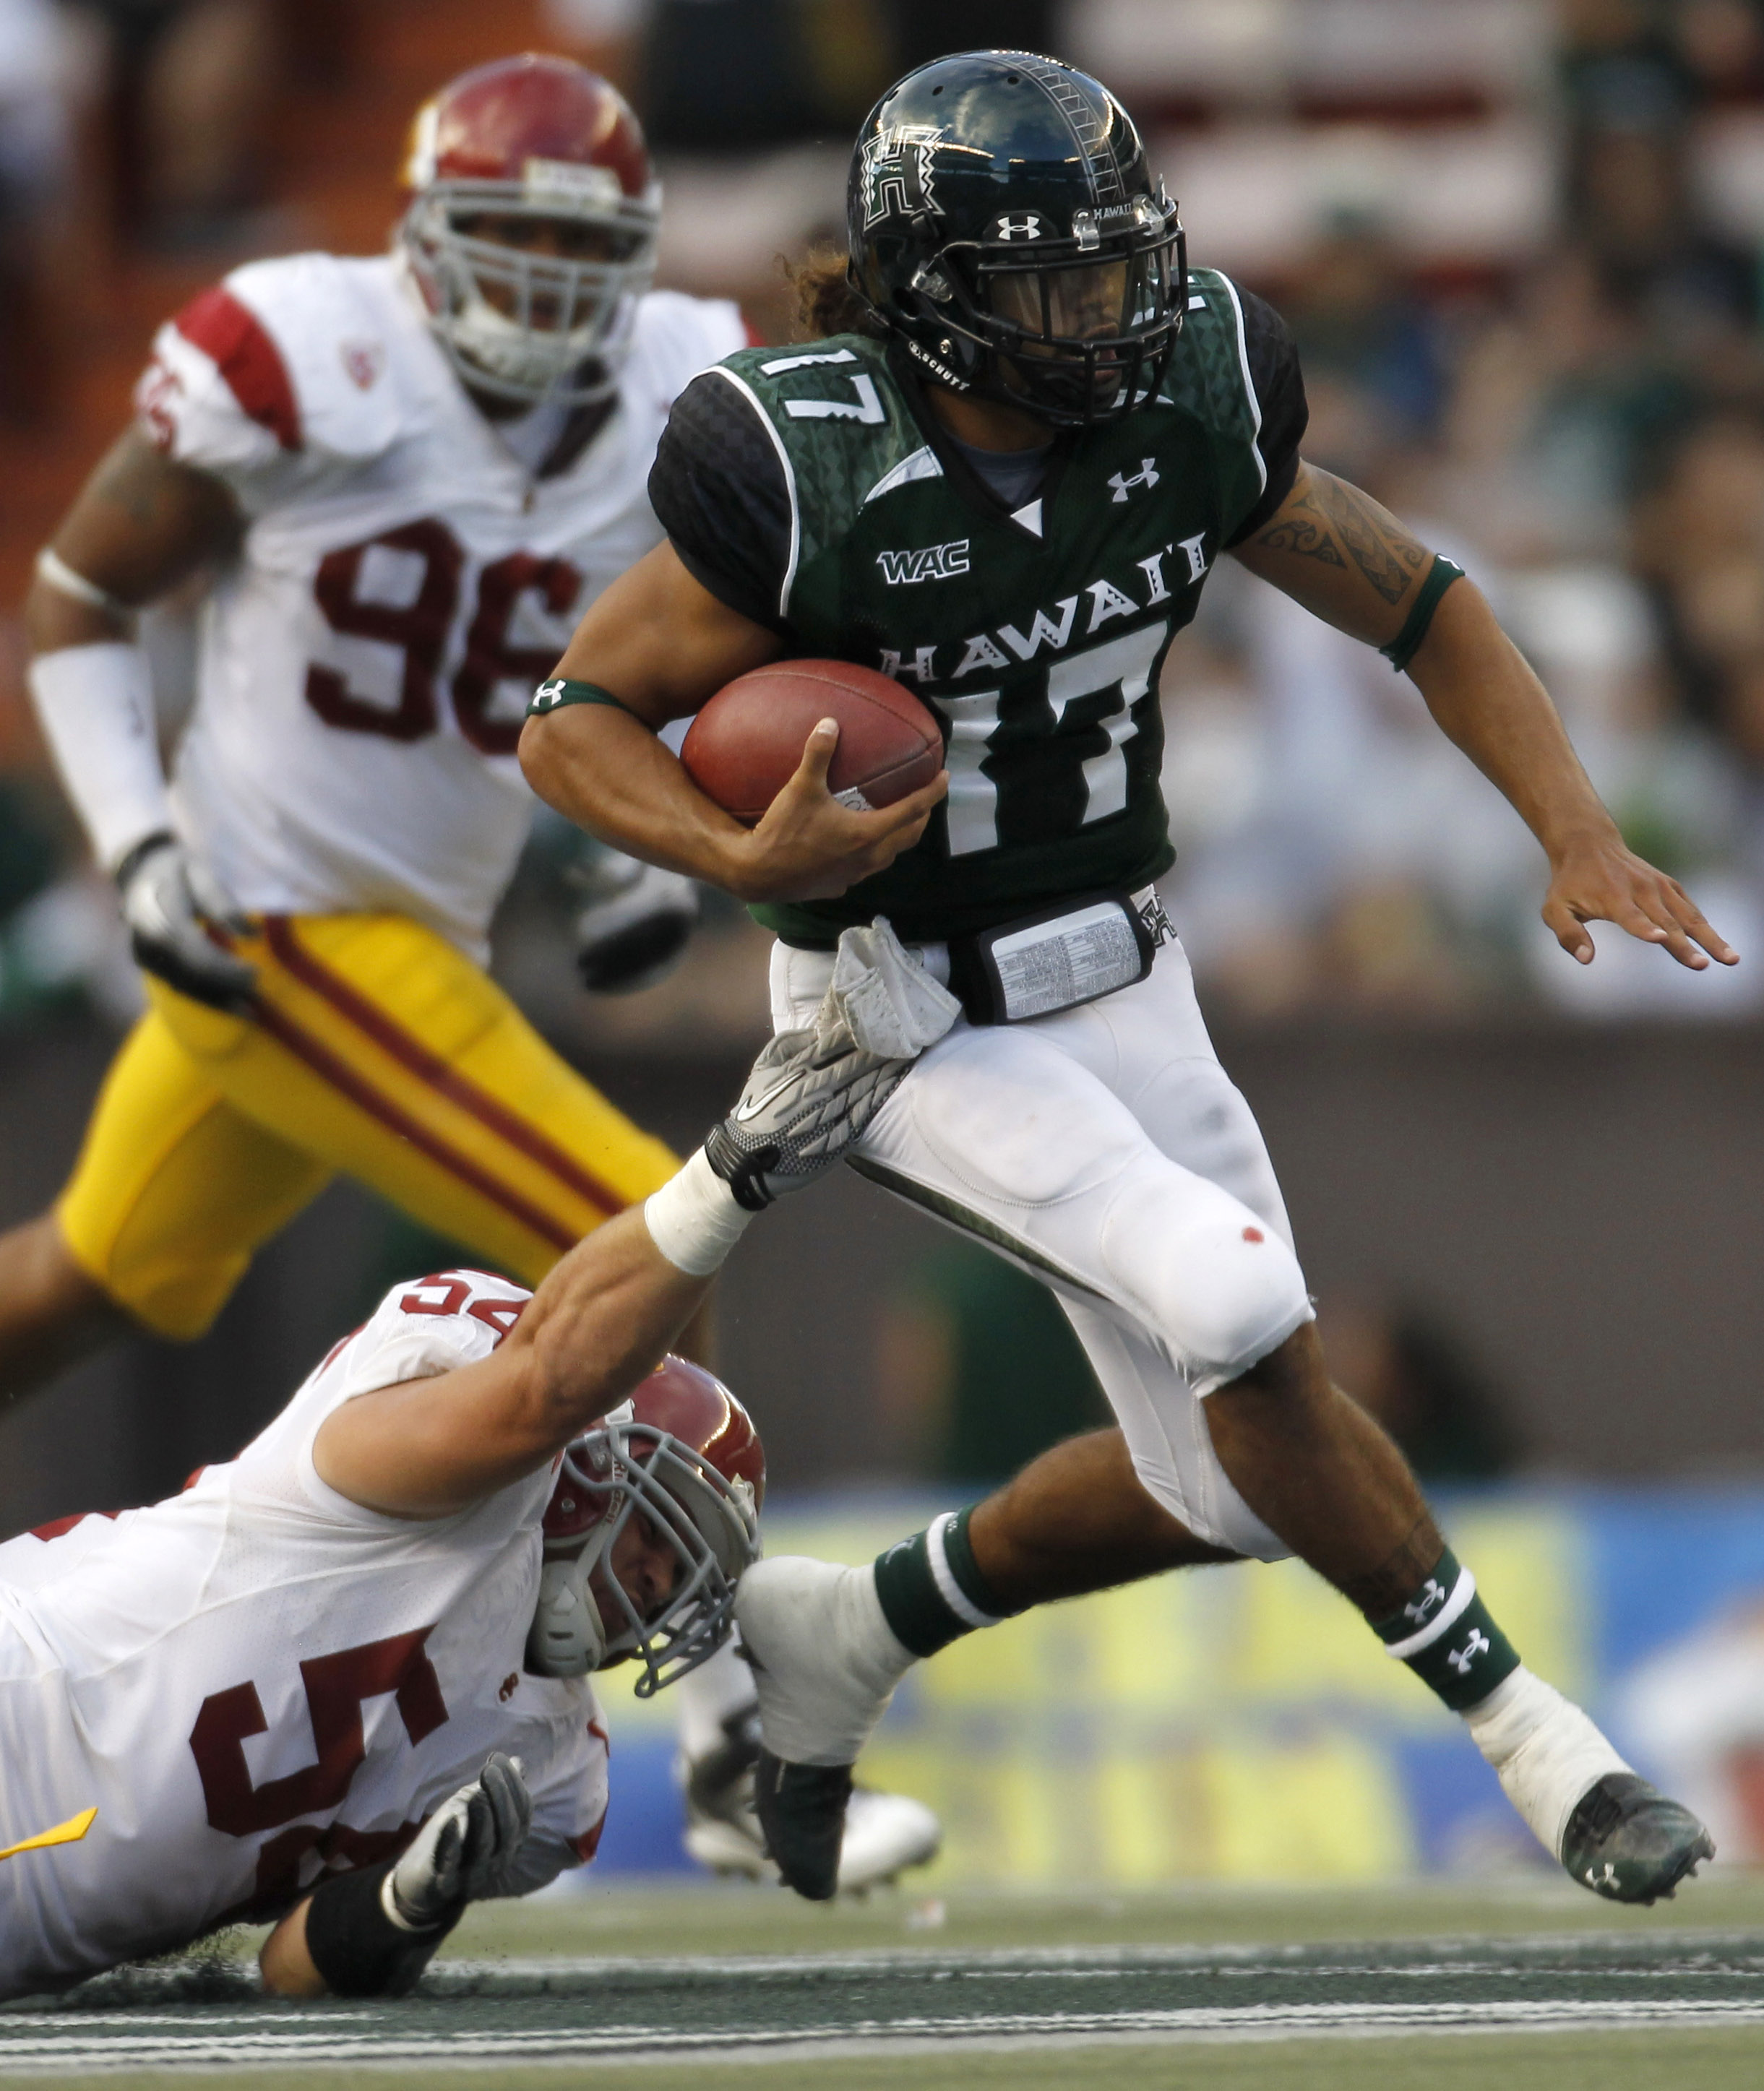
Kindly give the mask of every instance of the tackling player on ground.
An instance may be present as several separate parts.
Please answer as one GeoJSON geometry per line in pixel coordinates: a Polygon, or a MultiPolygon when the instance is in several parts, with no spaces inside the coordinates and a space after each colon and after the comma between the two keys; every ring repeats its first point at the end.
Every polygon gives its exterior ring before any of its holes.
{"type": "Polygon", "coordinates": [[[623,849],[729,887],[774,929],[774,1019],[788,1029],[820,1000],[841,929],[885,915],[963,1014],[851,1158],[860,1173],[1011,1257],[1056,1289],[1121,1423],[1107,1457],[1067,1449],[1039,1477],[1020,1574],[982,1513],[902,1546],[894,1571],[797,1574],[776,1619],[760,1596],[796,1572],[773,1563],[754,1580],[749,1652],[805,1692],[824,1664],[842,1717],[791,1723],[774,1692],[772,1819],[838,1823],[837,1767],[910,1653],[1018,1607],[1194,1558],[1300,1556],[1358,1606],[1382,1640],[1469,1724],[1531,1826],[1578,1878],[1623,1900],[1664,1894],[1710,1849],[1701,1824],[1631,1775],[1584,1716],[1527,1671],[1450,1550],[1395,1446],[1328,1378],[1279,1188],[1253,1117],[1213,1054],[1183,953],[1153,886],[1172,860],[1160,779],[1159,667],[1224,551],[1413,675],[1436,719],[1526,818],[1550,861],[1546,918],[1573,957],[1592,959],[1587,920],[1608,919],[1694,968],[1734,956],[1676,884],[1632,855],[1589,785],[1547,697],[1472,584],[1364,494],[1302,460],[1305,399],[1291,336],[1276,313],[1214,270],[1187,269],[1183,231],[1121,104],[1088,75],[1033,54],[990,52],[941,59],[901,80],[867,120],[851,170],[850,272],[811,283],[826,338],[799,350],[748,350],[697,379],[676,404],[651,483],[669,538],[589,611],[525,731],[522,761],[540,794],[623,849]],[[696,790],[656,734],[740,672],[785,654],[841,657],[908,679],[946,725],[949,784],[868,815],[835,803],[823,785],[833,733],[819,728],[765,824],[749,834],[696,790]]]}
{"type": "MultiPolygon", "coordinates": [[[[72,1178],[51,1213],[0,1238],[0,1392],[14,1396],[128,1326],[187,1340],[206,1330],[261,1245],[343,1171],[494,1267],[535,1284],[571,1244],[665,1180],[675,1161],[550,1050],[484,971],[490,920],[525,838],[533,805],[514,754],[526,699],[582,609],[662,536],[645,485],[671,400],[696,371],[747,338],[734,305],[651,291],[661,198],[635,117],[608,84],[567,60],[528,56],[483,67],[448,85],[417,117],[403,177],[409,204],[390,253],[373,258],[308,253],[241,268],[161,330],[134,424],[93,474],[43,556],[28,606],[37,713],[100,863],[115,875],[150,1003],[109,1071],[72,1178]],[[168,786],[157,752],[148,669],[133,614],[207,569],[196,707],[168,786]]],[[[760,1864],[745,1796],[751,1692],[745,1673],[725,1662],[687,1709],[694,1839],[722,1865],[760,1864]]],[[[873,1878],[935,1848],[936,1826],[917,1804],[866,1801],[858,1875],[873,1878]]]]}
{"type": "Polygon", "coordinates": [[[180,1495],[144,1510],[68,1520],[0,1550],[0,1996],[55,1986],[240,1921],[280,1920],[261,1955],[268,1986],[285,1994],[377,1994],[407,1990],[471,1899],[525,1893],[592,1855],[606,1804],[606,1737],[587,1674],[635,1656],[650,1692],[694,1670],[728,1638],[735,1579],[756,1558],[764,1455],[746,1412],[701,1369],[663,1357],[757,1208],[830,1168],[906,1071],[826,1026],[767,1046],[731,1127],[648,1198],[569,1252],[533,1293],[478,1271],[448,1271],[395,1287],[365,1326],[341,1343],[238,1459],[201,1471],[180,1495]]]}

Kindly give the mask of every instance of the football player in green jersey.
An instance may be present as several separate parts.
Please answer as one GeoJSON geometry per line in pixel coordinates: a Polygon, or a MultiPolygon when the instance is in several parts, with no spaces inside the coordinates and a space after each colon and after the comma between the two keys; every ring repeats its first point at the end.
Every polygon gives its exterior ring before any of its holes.
{"type": "Polygon", "coordinates": [[[1188,269],[1183,231],[1124,108],[1088,75],[1026,53],[941,58],[899,82],[865,123],[851,172],[849,276],[820,283],[824,338],[800,348],[745,351],[700,376],[678,400],[650,483],[669,540],[598,599],[535,705],[520,748],[528,779],[548,801],[632,855],[725,886],[776,932],[772,1000],[781,1032],[813,1020],[842,929],[883,916],[965,1011],[874,1121],[852,1166],[1049,1282],[1082,1339],[1121,1427],[1111,1446],[1076,1440],[990,1503],[892,1549],[872,1572],[776,1562],[755,1579],[743,1618],[772,1751],[762,1787],[774,1854],[807,1892],[827,1886],[847,1765],[907,1662],[1020,1606],[1199,1559],[1297,1554],[1359,1606],[1386,1645],[1466,1720],[1528,1823],[1579,1879],[1620,1900],[1667,1894],[1710,1848],[1701,1824],[1634,1776],[1583,1714],[1525,1668],[1446,1544],[1395,1447],[1328,1379],[1279,1188],[1252,1114],[1213,1054],[1182,951],[1152,885],[1172,862],[1160,785],[1159,666],[1223,552],[1412,674],[1437,722],[1525,817],[1549,860],[1546,919],[1572,957],[1593,959],[1588,920],[1608,920],[1694,969],[1735,957],[1678,886],[1632,854],[1587,781],[1547,697],[1472,584],[1369,498],[1300,458],[1307,409],[1292,338],[1276,313],[1214,270],[1188,269]],[[837,656],[899,677],[945,723],[947,777],[880,813],[839,806],[824,786],[836,727],[816,728],[796,777],[751,832],[700,795],[657,734],[740,673],[782,656],[837,656]]]}

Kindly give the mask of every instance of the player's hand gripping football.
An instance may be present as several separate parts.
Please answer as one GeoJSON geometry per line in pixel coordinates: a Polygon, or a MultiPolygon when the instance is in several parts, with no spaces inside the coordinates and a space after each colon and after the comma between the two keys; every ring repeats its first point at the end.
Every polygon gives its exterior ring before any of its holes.
{"type": "Polygon", "coordinates": [[[1710,956],[1726,966],[1737,964],[1737,955],[1711,926],[1679,883],[1628,850],[1614,828],[1576,841],[1556,856],[1542,917],[1565,951],[1583,965],[1593,962],[1594,942],[1585,925],[1592,920],[1609,920],[1640,940],[1662,945],[1677,962],[1692,970],[1706,969],[1710,956]]]}
{"type": "Polygon", "coordinates": [[[209,925],[224,928],[243,927],[184,845],[168,832],[149,836],[128,853],[115,872],[123,920],[129,930],[136,963],[188,997],[222,1011],[236,1011],[248,1005],[256,989],[253,968],[231,954],[209,934],[209,925]]]}
{"type": "Polygon", "coordinates": [[[446,1922],[468,1902],[514,1891],[518,1876],[517,1860],[531,1826],[532,1804],[518,1761],[497,1753],[490,1754],[479,1778],[458,1790],[429,1817],[387,1878],[386,1892],[399,1921],[412,1929],[430,1930],[446,1922]]]}
{"type": "Polygon", "coordinates": [[[920,839],[934,808],[947,791],[947,773],[942,772],[917,791],[883,809],[863,813],[841,804],[828,789],[827,775],[840,736],[838,723],[829,718],[810,732],[799,766],[748,835],[735,845],[738,862],[729,889],[747,901],[799,901],[835,896],[886,868],[920,839]]]}

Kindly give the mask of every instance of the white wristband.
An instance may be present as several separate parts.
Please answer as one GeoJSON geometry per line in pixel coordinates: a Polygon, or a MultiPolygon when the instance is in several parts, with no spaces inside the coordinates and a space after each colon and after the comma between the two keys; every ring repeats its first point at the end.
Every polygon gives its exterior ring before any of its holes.
{"type": "Polygon", "coordinates": [[[646,1201],[643,1208],[644,1221],[659,1252],[680,1270],[694,1277],[707,1277],[719,1268],[755,1214],[739,1206],[729,1186],[715,1175],[701,1147],[673,1178],[646,1201]]]}
{"type": "Polygon", "coordinates": [[[108,641],[57,649],[32,660],[28,678],[36,714],[68,795],[85,826],[98,862],[110,871],[146,835],[174,826],[155,731],[150,673],[146,656],[138,645],[108,641]]]}

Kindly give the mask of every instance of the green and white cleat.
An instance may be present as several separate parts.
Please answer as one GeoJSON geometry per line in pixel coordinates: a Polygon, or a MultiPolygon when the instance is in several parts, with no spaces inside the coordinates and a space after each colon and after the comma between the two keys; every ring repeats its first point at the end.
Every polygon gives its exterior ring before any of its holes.
{"type": "Polygon", "coordinates": [[[1605,1899],[1628,1904],[1646,1904],[1672,1897],[1676,1886],[1715,1852],[1707,1828],[1689,1811],[1630,1770],[1607,1773],[1577,1802],[1564,1830],[1559,1856],[1571,1878],[1605,1899]]]}

